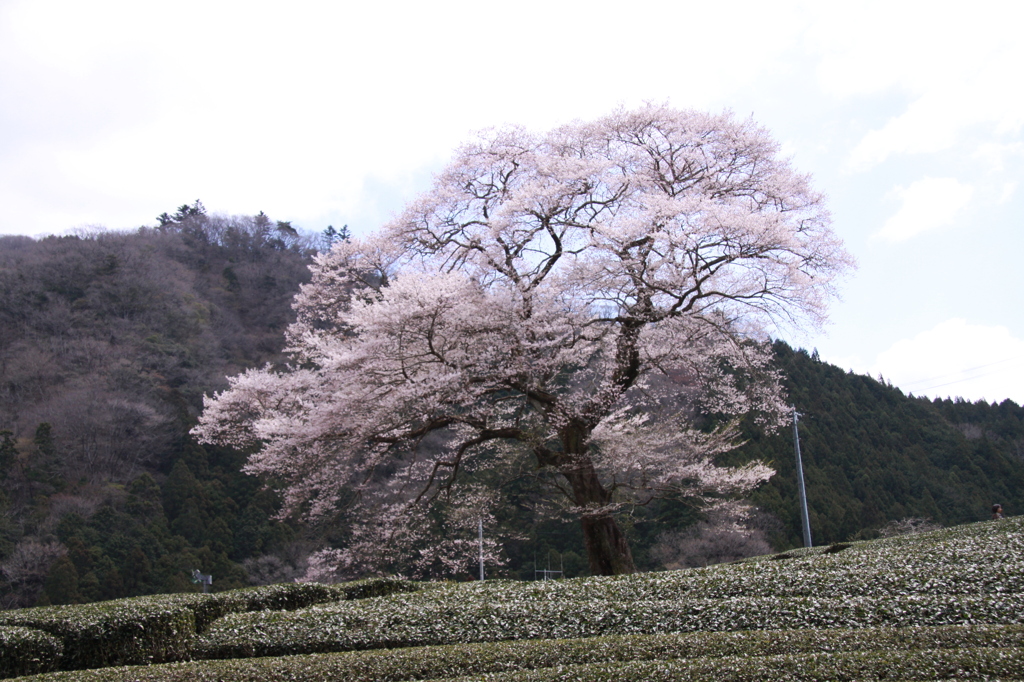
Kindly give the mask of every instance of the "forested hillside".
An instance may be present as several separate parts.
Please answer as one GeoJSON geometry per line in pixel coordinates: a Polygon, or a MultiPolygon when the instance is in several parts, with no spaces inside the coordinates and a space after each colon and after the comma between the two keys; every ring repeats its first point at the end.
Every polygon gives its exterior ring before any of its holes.
{"type": "Polygon", "coordinates": [[[284,329],[292,318],[291,298],[308,275],[307,264],[316,246],[284,222],[275,223],[262,214],[252,217],[208,217],[199,202],[160,217],[160,226],[127,233],[103,232],[34,240],[26,237],[0,237],[0,478],[0,557],[3,567],[0,606],[25,606],[42,596],[63,601],[86,601],[160,591],[186,590],[191,568],[212,572],[221,587],[248,583],[239,561],[290,542],[290,529],[268,520],[277,507],[274,495],[260,492],[258,482],[239,473],[244,454],[194,446],[187,435],[202,405],[202,394],[226,386],[225,376],[279,359],[284,329]]]}
{"type": "MultiPolygon", "coordinates": [[[[162,216],[158,227],[40,239],[0,237],[0,607],[90,601],[142,594],[195,590],[188,577],[194,567],[213,575],[216,591],[256,582],[287,581],[301,574],[304,558],[316,544],[343,538],[344,528],[308,528],[272,520],[279,503],[273,489],[240,472],[246,453],[195,444],[188,435],[207,393],[225,387],[225,376],[282,359],[283,332],[292,319],[291,298],[308,276],[309,258],[336,235],[333,231],[315,240],[261,214],[249,217],[207,216],[199,203],[162,216]]],[[[992,502],[1001,502],[1009,515],[1024,512],[1024,409],[1009,401],[995,405],[913,398],[874,378],[849,373],[778,342],[774,347],[790,396],[803,416],[800,427],[815,544],[872,536],[890,520],[927,516],[944,525],[984,519],[992,502]]],[[[704,519],[687,505],[660,503],[623,519],[640,570],[717,561],[738,554],[792,547],[801,543],[791,428],[769,437],[750,429],[747,444],[727,456],[733,460],[767,459],[779,472],[750,501],[759,508],[742,520],[721,511],[704,519]]],[[[587,566],[577,525],[538,515],[529,477],[509,482],[513,504],[504,515],[506,565],[489,573],[532,580],[535,566],[578,576],[587,566]]],[[[458,578],[470,578],[475,568],[468,562],[458,578]]]]}
{"type": "MultiPolygon", "coordinates": [[[[775,351],[791,398],[801,415],[800,434],[814,544],[837,542],[859,535],[871,537],[871,530],[903,517],[929,517],[945,526],[987,519],[993,503],[1001,503],[1008,514],[1024,514],[1024,409],[1007,399],[999,405],[949,400],[931,400],[904,395],[899,389],[868,376],[852,374],[818,360],[817,356],[776,342],[775,351]]],[[[782,518],[788,544],[801,544],[792,429],[767,438],[750,431],[750,440],[737,454],[770,460],[779,473],[752,496],[754,501],[782,518]]]]}

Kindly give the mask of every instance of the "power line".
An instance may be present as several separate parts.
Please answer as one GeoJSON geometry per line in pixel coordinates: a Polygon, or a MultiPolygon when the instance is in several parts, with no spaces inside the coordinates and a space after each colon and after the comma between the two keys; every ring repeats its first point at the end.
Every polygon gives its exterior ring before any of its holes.
{"type": "Polygon", "coordinates": [[[993,372],[986,373],[944,383],[917,389],[920,392],[925,392],[933,389],[970,381],[991,375],[993,372]]]}
{"type": "MultiPolygon", "coordinates": [[[[994,374],[999,370],[995,370],[969,376],[938,384],[934,384],[926,387],[917,389],[918,392],[926,392],[938,388],[971,381],[989,376],[994,374]]],[[[996,365],[1000,363],[992,363],[996,365]]],[[[965,372],[970,370],[964,370],[965,372]]]]}
{"type": "MultiPolygon", "coordinates": [[[[927,383],[953,376],[961,375],[965,373],[1020,359],[1023,356],[1015,356],[998,361],[937,376],[931,378],[918,380],[902,384],[905,388],[918,384],[927,383]]],[[[954,381],[929,387],[921,390],[926,390],[956,383],[991,374],[991,371],[977,376],[954,380],[954,381]]]]}

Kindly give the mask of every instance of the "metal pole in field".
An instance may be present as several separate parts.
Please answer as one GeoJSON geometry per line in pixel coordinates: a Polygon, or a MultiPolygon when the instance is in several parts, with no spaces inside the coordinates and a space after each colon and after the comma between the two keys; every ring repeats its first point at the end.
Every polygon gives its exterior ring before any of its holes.
{"type": "Polygon", "coordinates": [[[480,581],[484,581],[484,558],[483,537],[482,518],[478,518],[479,551],[479,577],[480,581]]]}
{"type": "Polygon", "coordinates": [[[793,421],[796,462],[799,496],[802,517],[803,537],[805,547],[811,547],[812,543],[806,495],[804,476],[803,472],[799,438],[798,421],[800,414],[793,405],[793,421]]]}

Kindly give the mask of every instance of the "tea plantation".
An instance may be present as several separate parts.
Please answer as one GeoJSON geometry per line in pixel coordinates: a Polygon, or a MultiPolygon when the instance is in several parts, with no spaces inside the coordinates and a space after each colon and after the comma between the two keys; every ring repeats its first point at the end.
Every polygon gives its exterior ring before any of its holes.
{"type": "Polygon", "coordinates": [[[0,613],[0,673],[39,681],[244,680],[574,680],[856,680],[1024,679],[1024,517],[964,526],[923,534],[788,552],[705,569],[547,582],[417,583],[383,578],[340,585],[292,584],[203,595],[165,595],[69,607],[48,607],[0,613]]]}

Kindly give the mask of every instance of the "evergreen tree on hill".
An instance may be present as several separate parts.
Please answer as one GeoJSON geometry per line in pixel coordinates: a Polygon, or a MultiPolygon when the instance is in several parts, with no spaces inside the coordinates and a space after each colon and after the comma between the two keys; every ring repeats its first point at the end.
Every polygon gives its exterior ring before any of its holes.
{"type": "Polygon", "coordinates": [[[276,549],[291,533],[275,531],[273,500],[262,515],[248,515],[246,548],[235,548],[233,526],[241,523],[238,510],[248,508],[259,491],[259,482],[239,472],[242,459],[225,451],[208,452],[193,445],[186,434],[200,408],[202,394],[224,386],[224,377],[248,367],[278,361],[285,327],[293,320],[290,300],[307,275],[315,237],[302,235],[287,222],[272,223],[266,216],[210,216],[199,201],[159,217],[159,226],[128,232],[93,231],[35,240],[24,237],[0,237],[0,432],[0,476],[4,481],[0,523],[0,601],[7,606],[33,605],[41,593],[52,601],[91,600],[190,588],[186,575],[193,567],[217,574],[219,588],[247,583],[239,563],[254,551],[276,549]],[[46,572],[27,581],[16,556],[59,556],[34,551],[57,537],[69,554],[44,585],[46,572]],[[179,509],[157,509],[177,461],[202,477],[179,509]],[[75,568],[77,587],[57,585],[75,568]],[[253,543],[251,536],[275,539],[253,543]]]}
{"type": "MultiPolygon", "coordinates": [[[[800,436],[812,530],[815,545],[842,541],[905,517],[929,517],[944,525],[984,520],[992,503],[998,501],[1007,509],[1024,513],[1024,461],[1015,453],[1024,432],[1024,409],[1007,400],[1000,405],[928,399],[904,395],[899,389],[868,376],[852,374],[777,341],[774,350],[790,397],[801,415],[800,436]]],[[[792,431],[788,430],[767,438],[751,430],[749,442],[739,450],[742,456],[771,461],[779,473],[750,497],[754,502],[779,516],[786,523],[785,543],[791,546],[801,545],[792,431]]]]}

